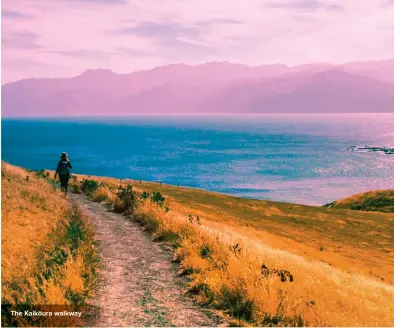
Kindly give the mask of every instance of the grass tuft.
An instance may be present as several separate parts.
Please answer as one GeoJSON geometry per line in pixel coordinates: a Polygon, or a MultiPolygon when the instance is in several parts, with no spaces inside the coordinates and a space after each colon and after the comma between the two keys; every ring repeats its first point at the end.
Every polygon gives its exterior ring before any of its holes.
{"type": "Polygon", "coordinates": [[[248,299],[245,292],[243,292],[238,288],[231,288],[224,285],[220,292],[220,299],[217,305],[217,308],[225,310],[227,312],[235,318],[250,322],[253,319],[254,309],[255,306],[253,300],[248,299]]]}

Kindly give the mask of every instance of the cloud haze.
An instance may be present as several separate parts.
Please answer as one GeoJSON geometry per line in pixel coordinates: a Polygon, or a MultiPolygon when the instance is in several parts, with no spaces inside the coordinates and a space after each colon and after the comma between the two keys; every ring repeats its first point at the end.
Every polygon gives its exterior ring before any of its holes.
{"type": "Polygon", "coordinates": [[[2,83],[30,77],[74,76],[89,68],[103,68],[123,73],[174,63],[196,64],[209,61],[227,61],[254,65],[278,63],[293,65],[315,62],[327,62],[336,63],[352,61],[388,59],[394,57],[394,29],[393,25],[394,9],[393,1],[383,0],[368,1],[352,0],[261,0],[235,1],[213,0],[45,0],[2,0],[2,83]]]}

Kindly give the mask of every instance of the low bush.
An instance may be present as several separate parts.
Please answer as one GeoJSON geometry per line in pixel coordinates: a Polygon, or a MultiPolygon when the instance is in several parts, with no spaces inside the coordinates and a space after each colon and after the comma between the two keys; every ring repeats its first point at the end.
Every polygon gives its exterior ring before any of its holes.
{"type": "Polygon", "coordinates": [[[114,207],[116,212],[120,213],[124,212],[128,212],[129,214],[133,213],[138,203],[138,199],[130,184],[129,184],[125,187],[124,187],[120,185],[116,194],[117,200],[114,207]]]}
{"type": "Polygon", "coordinates": [[[154,203],[158,204],[159,206],[163,206],[165,199],[165,198],[160,192],[154,191],[151,197],[151,201],[154,203]]]}
{"type": "Polygon", "coordinates": [[[99,185],[97,181],[96,180],[84,179],[80,182],[80,189],[83,193],[89,197],[92,197],[95,192],[99,187],[99,185]]]}
{"type": "Polygon", "coordinates": [[[146,191],[143,191],[141,195],[140,194],[140,198],[143,200],[147,200],[150,196],[150,193],[146,191]]]}

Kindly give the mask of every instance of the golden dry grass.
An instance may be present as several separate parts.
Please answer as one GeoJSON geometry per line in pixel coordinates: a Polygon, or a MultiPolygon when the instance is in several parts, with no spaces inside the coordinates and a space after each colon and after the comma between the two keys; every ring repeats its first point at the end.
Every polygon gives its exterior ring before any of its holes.
{"type": "Polygon", "coordinates": [[[152,203],[146,202],[137,209],[136,217],[157,218],[159,226],[155,233],[159,236],[167,236],[173,233],[182,236],[181,244],[177,251],[182,267],[193,270],[193,286],[206,286],[204,299],[213,293],[212,305],[220,307],[229,296],[223,291],[230,290],[232,294],[241,295],[243,299],[253,301],[252,322],[261,323],[268,314],[273,318],[277,315],[294,326],[298,321],[290,318],[299,317],[306,324],[317,326],[391,326],[394,322],[394,287],[376,281],[359,275],[350,274],[318,261],[311,261],[291,253],[262,245],[255,239],[246,237],[229,228],[214,229],[207,227],[206,220],[202,219],[202,225],[192,224],[188,221],[187,215],[171,211],[167,213],[152,203]],[[289,270],[294,277],[294,283],[282,282],[277,277],[265,278],[261,273],[261,266],[264,262],[269,268],[289,270]],[[239,253],[234,253],[230,248],[238,243],[242,249],[239,253]],[[209,254],[204,257],[201,251],[205,249],[209,254]]]}
{"type": "MultiPolygon", "coordinates": [[[[197,190],[150,183],[140,183],[133,181],[134,190],[161,191],[167,198],[165,204],[171,208],[169,212],[149,201],[141,202],[132,216],[155,234],[156,239],[170,241],[177,246],[177,256],[185,272],[192,272],[192,289],[201,300],[226,311],[236,317],[247,319],[236,323],[264,325],[275,324],[326,326],[394,326],[394,288],[391,284],[394,270],[392,247],[393,230],[392,225],[394,218],[392,214],[360,212],[245,199],[197,190]],[[294,277],[294,282],[282,282],[276,276],[264,277],[261,273],[262,263],[271,269],[288,270],[294,277]],[[188,217],[189,213],[200,218],[201,226],[194,220],[192,224],[188,217]]],[[[120,180],[99,177],[98,181],[106,181],[112,188],[120,184],[120,180]]]]}
{"type": "Polygon", "coordinates": [[[113,202],[115,200],[115,196],[114,195],[109,188],[104,186],[105,187],[100,187],[97,189],[92,197],[92,201],[97,202],[105,202],[105,201],[109,202],[113,202]]]}
{"type": "Polygon", "coordinates": [[[86,218],[84,218],[72,208],[70,202],[58,191],[53,189],[45,179],[37,178],[33,172],[28,172],[21,168],[2,163],[2,302],[15,305],[21,304],[34,305],[57,305],[72,304],[72,300],[68,297],[66,293],[79,294],[88,296],[91,291],[86,278],[93,279],[96,263],[86,263],[88,257],[96,261],[97,257],[96,251],[92,243],[93,233],[86,218]],[[69,229],[72,219],[85,229],[85,242],[80,241],[77,249],[69,244],[69,229]],[[85,273],[85,280],[81,275],[85,273]]]}
{"type": "Polygon", "coordinates": [[[88,178],[107,183],[110,188],[115,188],[120,184],[131,183],[137,192],[157,190],[166,196],[166,205],[175,210],[200,216],[206,218],[206,224],[215,229],[229,228],[241,235],[254,239],[257,243],[296,254],[310,260],[317,260],[348,272],[359,274],[381,281],[394,284],[394,246],[393,242],[394,234],[394,213],[363,212],[345,209],[328,208],[241,198],[206,191],[192,188],[180,188],[169,185],[146,182],[99,177],[78,176],[79,179],[88,178]]]}

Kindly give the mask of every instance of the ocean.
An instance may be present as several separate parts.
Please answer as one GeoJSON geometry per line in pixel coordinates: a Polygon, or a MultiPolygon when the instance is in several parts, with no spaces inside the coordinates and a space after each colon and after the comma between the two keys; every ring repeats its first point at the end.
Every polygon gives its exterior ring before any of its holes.
{"type": "Polygon", "coordinates": [[[110,117],[93,117],[10,119],[2,118],[2,159],[10,163],[32,169],[55,169],[61,152],[67,152],[72,163],[74,173],[146,180],[204,189],[245,197],[315,205],[321,205],[352,194],[373,189],[394,188],[394,156],[376,152],[355,152],[344,150],[350,146],[394,147],[394,114],[322,114],[316,115],[298,114],[294,115],[222,115],[198,116],[186,115],[110,117]]]}

